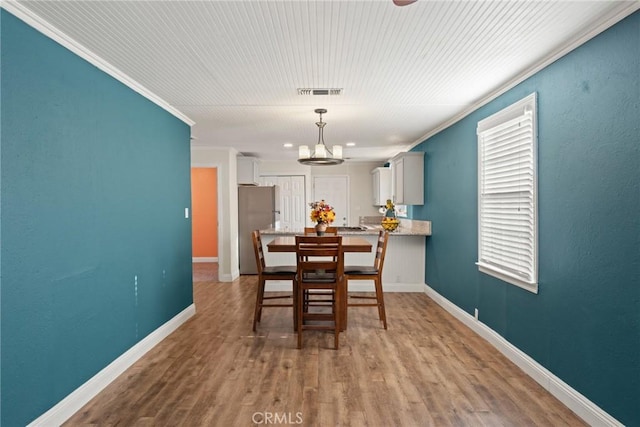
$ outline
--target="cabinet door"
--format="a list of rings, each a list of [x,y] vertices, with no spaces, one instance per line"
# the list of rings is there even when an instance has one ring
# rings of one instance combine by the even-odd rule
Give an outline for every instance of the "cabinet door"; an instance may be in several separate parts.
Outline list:
[[[381,206],[385,205],[387,200],[392,198],[391,168],[380,167],[373,170],[372,172],[372,190],[373,194],[372,200],[374,206]]]
[[[392,159],[393,177],[393,183],[394,203],[404,205],[420,205],[424,204],[424,152],[407,152],[398,155]]]
[[[237,157],[237,178],[238,184],[243,184],[258,185],[260,181],[258,162],[255,158],[247,157]]]
[[[375,169],[372,173],[372,179],[373,205],[375,206],[379,206],[380,204],[380,171]]]
[[[394,192],[394,204],[405,204],[404,189],[404,179],[405,175],[404,158],[400,158],[393,162]]]

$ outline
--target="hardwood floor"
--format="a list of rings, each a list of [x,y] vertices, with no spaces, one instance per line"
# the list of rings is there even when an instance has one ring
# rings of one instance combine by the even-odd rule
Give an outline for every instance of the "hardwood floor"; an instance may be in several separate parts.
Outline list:
[[[340,337],[340,349],[333,350],[333,334],[322,331],[306,331],[303,350],[297,350],[290,308],[266,308],[255,336],[251,331],[257,276],[245,276],[233,283],[217,283],[217,271],[209,264],[194,264],[194,296],[197,314],[142,358],[70,419],[65,426],[126,426],[139,425],[168,426],[333,425],[406,426],[579,426],[586,425],[568,409],[492,347],[423,294],[386,293],[388,330],[383,330],[376,308],[350,308],[348,329]]]

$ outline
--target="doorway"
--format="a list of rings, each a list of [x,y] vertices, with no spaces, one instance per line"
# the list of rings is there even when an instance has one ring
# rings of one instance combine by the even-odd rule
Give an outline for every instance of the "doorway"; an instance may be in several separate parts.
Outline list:
[[[218,182],[217,168],[205,167],[192,167],[191,172],[192,214],[192,252],[193,262],[218,262],[218,214],[217,191]]]

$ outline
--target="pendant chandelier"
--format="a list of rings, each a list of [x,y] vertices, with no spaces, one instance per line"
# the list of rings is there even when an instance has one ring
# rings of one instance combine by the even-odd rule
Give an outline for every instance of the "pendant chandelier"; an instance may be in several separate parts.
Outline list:
[[[328,149],[324,142],[323,135],[323,130],[326,123],[322,121],[322,114],[326,113],[327,109],[316,109],[315,112],[320,115],[320,121],[315,123],[319,129],[318,141],[312,154],[307,144],[299,146],[299,156],[298,161],[303,164],[320,166],[325,165],[337,165],[343,163],[342,152],[342,145],[333,145],[332,150]]]

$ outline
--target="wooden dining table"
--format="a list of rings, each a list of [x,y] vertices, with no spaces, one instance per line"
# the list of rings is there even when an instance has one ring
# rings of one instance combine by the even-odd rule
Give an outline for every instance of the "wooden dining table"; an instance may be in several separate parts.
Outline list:
[[[343,236],[342,243],[343,253],[352,252],[372,252],[372,243],[361,237],[348,235],[350,236]],[[266,245],[269,252],[296,252],[295,236],[291,235],[287,235],[285,236],[278,236]],[[346,280],[339,292],[342,292],[341,305],[339,308],[342,320],[340,330],[344,331],[346,329],[347,307]]]
[[[347,235],[349,236],[343,236],[342,241],[343,252],[371,252],[372,248],[372,243],[361,237]],[[295,236],[291,235],[284,236],[278,236],[272,241],[267,244],[268,252],[296,252]]]

